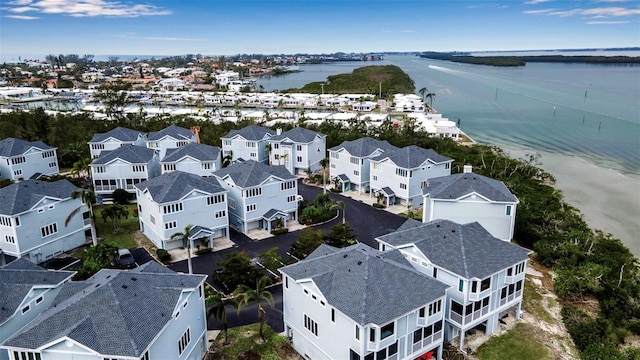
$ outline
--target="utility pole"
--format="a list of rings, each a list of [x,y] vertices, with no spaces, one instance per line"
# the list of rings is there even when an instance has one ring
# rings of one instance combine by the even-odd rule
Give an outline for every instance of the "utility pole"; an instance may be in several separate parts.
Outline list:
[[[381,99],[381,82],[379,82],[379,99]]]

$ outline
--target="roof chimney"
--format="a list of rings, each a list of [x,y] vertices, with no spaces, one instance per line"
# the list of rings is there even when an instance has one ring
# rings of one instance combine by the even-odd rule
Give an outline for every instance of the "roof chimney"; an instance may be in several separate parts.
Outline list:
[[[464,167],[463,172],[466,173],[471,173],[473,172],[472,169],[473,168],[472,165],[464,165]]]
[[[193,134],[194,132],[196,139],[196,141],[199,145],[200,141],[199,133],[200,131],[200,126],[192,126],[190,129]]]
[[[282,128],[277,128],[276,131],[276,135],[281,135],[282,133]]]

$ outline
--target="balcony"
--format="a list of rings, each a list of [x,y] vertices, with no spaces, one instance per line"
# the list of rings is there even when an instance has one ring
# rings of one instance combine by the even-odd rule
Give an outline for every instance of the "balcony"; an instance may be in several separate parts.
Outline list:
[[[490,294],[491,290],[490,288],[478,293],[470,292],[469,293],[469,300],[472,301],[477,301],[486,297]]]
[[[441,341],[443,332],[442,330],[436,332],[431,335],[424,338],[420,341],[417,342],[413,344],[411,349],[413,354],[414,353],[419,351],[422,349],[427,348],[431,348],[433,343],[436,343]]]
[[[520,299],[522,295],[522,290],[518,290],[511,294],[509,294],[505,297],[500,299],[499,305],[500,307],[509,303],[516,299]]]
[[[460,325],[468,324],[485,316],[489,313],[489,305],[488,305],[481,308],[471,312],[465,315],[458,314],[452,311],[450,311],[449,315],[449,319],[454,322]]]

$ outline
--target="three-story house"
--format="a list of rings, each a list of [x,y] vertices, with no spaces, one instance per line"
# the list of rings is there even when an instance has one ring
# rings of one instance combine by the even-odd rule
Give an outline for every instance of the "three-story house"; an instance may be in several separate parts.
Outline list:
[[[56,148],[47,145],[41,141],[29,141],[13,138],[7,138],[0,141],[0,178],[18,181],[31,178],[36,179],[42,175],[55,175],[59,173],[59,169],[57,157]]]
[[[128,144],[144,147],[146,147],[147,138],[145,133],[139,131],[121,127],[117,127],[105,133],[96,133],[88,143],[90,150],[91,160],[99,157],[102,151],[109,151],[114,150],[121,146]]]
[[[267,150],[268,140],[277,134],[276,132],[267,128],[255,125],[250,125],[238,130],[232,130],[226,135],[221,138],[222,143],[223,157],[230,157],[232,162],[240,160],[253,160],[262,163],[267,163],[269,159],[269,154]]]
[[[293,175],[302,174],[307,170],[316,171],[322,168],[320,161],[326,157],[326,135],[321,134],[314,131],[299,127],[293,129],[283,132],[278,128],[276,135],[267,141],[270,145],[269,160],[270,165],[284,165]]]
[[[162,170],[162,174],[174,171],[181,171],[203,176],[211,176],[213,172],[220,169],[222,161],[220,147],[197,143],[190,143],[177,149],[168,149],[165,156],[161,161]]]
[[[197,130],[193,129],[197,132],[190,131],[191,130],[174,125],[170,125],[170,126],[159,131],[149,133],[147,139],[147,147],[159,151],[159,158],[163,159],[168,149],[173,149],[181,147],[193,142],[199,142]]]

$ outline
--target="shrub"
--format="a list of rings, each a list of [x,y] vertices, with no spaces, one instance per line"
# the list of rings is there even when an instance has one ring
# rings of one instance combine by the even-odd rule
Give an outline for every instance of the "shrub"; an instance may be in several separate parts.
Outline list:
[[[164,263],[169,262],[171,258],[171,255],[167,250],[163,249],[157,249],[157,255],[160,261]]]
[[[373,203],[372,206],[379,209],[383,209],[387,207],[386,206],[382,204],[377,203]]]
[[[212,252],[212,248],[206,247],[198,249],[193,253],[196,255],[203,255]]]
[[[280,235],[288,233],[289,229],[287,228],[279,228],[281,229],[276,229],[271,231],[271,234],[276,235]]]
[[[113,201],[115,204],[124,205],[128,204],[130,195],[126,190],[122,189],[116,189],[112,194]]]

